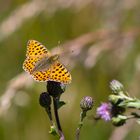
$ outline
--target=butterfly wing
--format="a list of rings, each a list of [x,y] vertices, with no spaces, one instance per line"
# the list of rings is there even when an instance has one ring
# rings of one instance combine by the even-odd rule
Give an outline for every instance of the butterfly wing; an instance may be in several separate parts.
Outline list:
[[[49,80],[52,81],[60,82],[64,84],[69,84],[70,83],[72,79],[71,75],[67,69],[58,61],[57,61],[51,66],[50,71],[50,73]]]
[[[29,40],[27,46],[27,51],[26,56],[27,58],[25,60],[23,64],[23,69],[27,72],[31,74],[31,73],[34,68],[36,63],[42,59],[44,57],[50,57],[51,53],[50,55],[50,52],[45,48],[46,47],[37,41],[33,40]]]
[[[39,42],[35,40],[29,40],[27,44],[27,50],[26,57],[30,57],[41,56],[45,56],[43,55],[47,56],[45,55],[50,56],[50,52],[46,49],[46,47]]]
[[[49,77],[51,72],[50,73],[50,69],[46,70],[48,71],[40,71],[32,74],[33,79],[39,82],[44,82],[49,81]]]
[[[32,57],[33,58],[29,57],[27,58],[26,58],[23,64],[23,69],[30,74],[33,69],[35,66],[35,64],[38,60],[38,58]]]

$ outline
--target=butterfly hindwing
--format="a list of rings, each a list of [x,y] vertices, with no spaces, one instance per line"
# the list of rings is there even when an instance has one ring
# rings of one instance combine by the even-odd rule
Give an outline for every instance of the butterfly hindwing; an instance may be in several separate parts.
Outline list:
[[[72,78],[71,79],[71,75],[67,69],[58,61],[57,61],[51,66],[50,71],[51,69],[49,79],[51,81],[55,81],[60,82],[66,84],[70,83]]]
[[[47,71],[40,71],[32,74],[33,79],[40,82],[45,82],[49,80],[50,72],[49,68]]]

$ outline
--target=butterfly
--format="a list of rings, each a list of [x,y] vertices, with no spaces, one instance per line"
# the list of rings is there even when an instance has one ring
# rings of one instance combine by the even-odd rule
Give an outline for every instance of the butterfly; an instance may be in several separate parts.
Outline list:
[[[27,72],[32,76],[34,80],[41,82],[52,81],[59,82],[64,84],[68,84],[71,82],[72,78],[70,73],[60,61],[59,63],[59,56],[58,54],[52,55],[46,48],[46,47],[39,42],[35,40],[29,40],[27,44],[27,47],[26,58],[23,64],[23,69]]]

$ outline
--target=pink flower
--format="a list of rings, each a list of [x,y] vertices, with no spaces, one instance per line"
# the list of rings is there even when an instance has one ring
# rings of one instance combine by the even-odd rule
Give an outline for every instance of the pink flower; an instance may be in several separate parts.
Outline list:
[[[98,116],[106,121],[110,121],[111,119],[111,108],[110,104],[106,103],[102,103],[100,106],[100,107],[97,108],[97,114]]]

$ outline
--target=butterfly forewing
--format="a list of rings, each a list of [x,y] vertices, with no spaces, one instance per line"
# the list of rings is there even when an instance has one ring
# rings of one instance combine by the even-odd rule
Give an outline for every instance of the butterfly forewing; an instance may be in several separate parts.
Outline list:
[[[24,62],[23,64],[23,68],[26,72],[31,73],[33,69],[35,66],[36,62],[38,62],[40,60],[36,57],[37,58],[33,57],[27,57]]]
[[[26,57],[27,57],[24,62],[23,65],[23,69],[28,72],[31,73],[31,72],[34,68],[37,62],[39,62],[42,58],[46,57],[50,57],[50,55],[49,51],[45,48],[46,47],[37,41],[33,40],[29,40],[27,44],[27,50]]]
[[[29,40],[27,44],[27,50],[26,57],[30,57],[41,56],[45,56],[43,55],[47,56],[50,56],[50,52],[46,49],[46,47],[39,42],[35,40]]]

